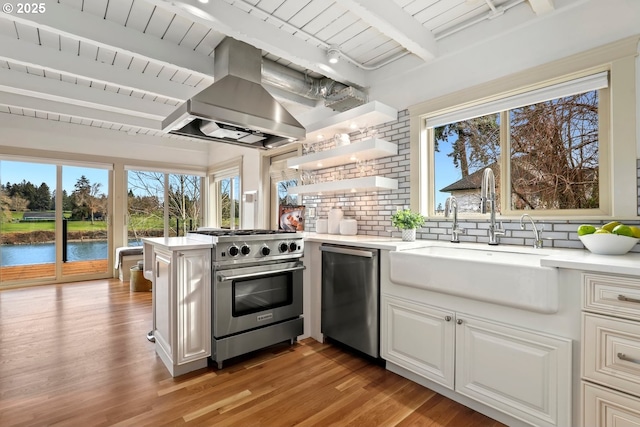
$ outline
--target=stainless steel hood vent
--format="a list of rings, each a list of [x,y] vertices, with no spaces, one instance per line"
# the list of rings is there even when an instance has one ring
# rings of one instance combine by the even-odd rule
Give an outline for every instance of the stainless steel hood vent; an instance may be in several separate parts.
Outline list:
[[[211,141],[230,143],[242,146],[266,149],[284,145],[306,137],[305,129],[261,84],[261,66],[262,59],[260,50],[242,42],[227,37],[216,47],[214,59],[214,83],[187,101],[163,121],[163,129],[169,133]]]

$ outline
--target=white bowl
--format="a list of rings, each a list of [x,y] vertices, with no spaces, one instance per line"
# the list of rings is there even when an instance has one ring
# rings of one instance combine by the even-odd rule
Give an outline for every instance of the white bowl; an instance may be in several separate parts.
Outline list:
[[[592,253],[606,255],[621,255],[628,252],[637,244],[640,239],[612,234],[589,234],[587,235],[579,236],[579,238],[587,249]]]

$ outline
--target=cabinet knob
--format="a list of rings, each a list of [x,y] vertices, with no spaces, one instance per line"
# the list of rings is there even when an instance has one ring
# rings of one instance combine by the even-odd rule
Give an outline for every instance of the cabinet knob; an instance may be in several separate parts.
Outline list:
[[[444,320],[445,318],[445,322],[446,321],[448,322],[452,320],[452,317],[450,316],[445,316]]]
[[[461,319],[457,319],[456,323],[459,325],[463,323],[463,320]]]

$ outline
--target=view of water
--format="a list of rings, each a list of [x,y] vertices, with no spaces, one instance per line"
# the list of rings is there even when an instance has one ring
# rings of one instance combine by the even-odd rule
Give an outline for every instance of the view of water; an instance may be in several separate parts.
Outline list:
[[[54,243],[42,243],[38,244],[18,245],[0,245],[0,266],[10,266],[51,263],[55,263],[55,248]],[[85,242],[69,242],[67,250],[67,261],[80,261],[102,259],[107,259],[107,241],[89,241]]]

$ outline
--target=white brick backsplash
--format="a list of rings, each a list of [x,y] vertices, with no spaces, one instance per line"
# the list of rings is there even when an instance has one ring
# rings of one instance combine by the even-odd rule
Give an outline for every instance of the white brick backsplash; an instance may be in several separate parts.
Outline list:
[[[396,212],[396,207],[402,208],[409,205],[410,177],[410,123],[408,110],[399,111],[397,121],[377,126],[378,137],[398,144],[398,155],[376,160],[373,168],[366,175],[378,175],[398,179],[399,190],[374,193],[363,193],[328,196],[303,196],[303,204],[309,207],[316,207],[316,217],[327,217],[330,208],[337,205],[342,207],[346,216],[355,218],[358,222],[358,234],[398,237],[402,234],[391,225],[391,215]],[[542,235],[545,247],[572,248],[585,248],[577,237],[576,230],[581,223],[590,223],[597,226],[609,221],[583,219],[571,220],[553,220],[536,218],[535,212],[530,212],[539,230],[543,226]],[[519,220],[502,220],[507,235],[500,238],[500,243],[506,245],[533,245],[533,234],[530,222],[525,223],[526,230],[520,230]],[[450,241],[451,220],[428,220],[423,227],[417,231],[417,239]],[[466,229],[466,234],[460,234],[460,241],[488,243],[487,229],[489,225],[488,218],[477,220],[459,220],[459,227]],[[336,171],[344,171],[348,179],[361,176],[354,163],[318,171],[324,179],[331,178]],[[637,162],[638,214],[640,217],[640,158]],[[349,134],[352,142],[367,139],[359,131]],[[307,230],[315,231],[315,219],[307,221]],[[630,221],[624,220],[625,224],[640,225],[638,220]],[[636,245],[632,252],[640,252],[640,245]],[[327,147],[333,142],[327,141]]]

